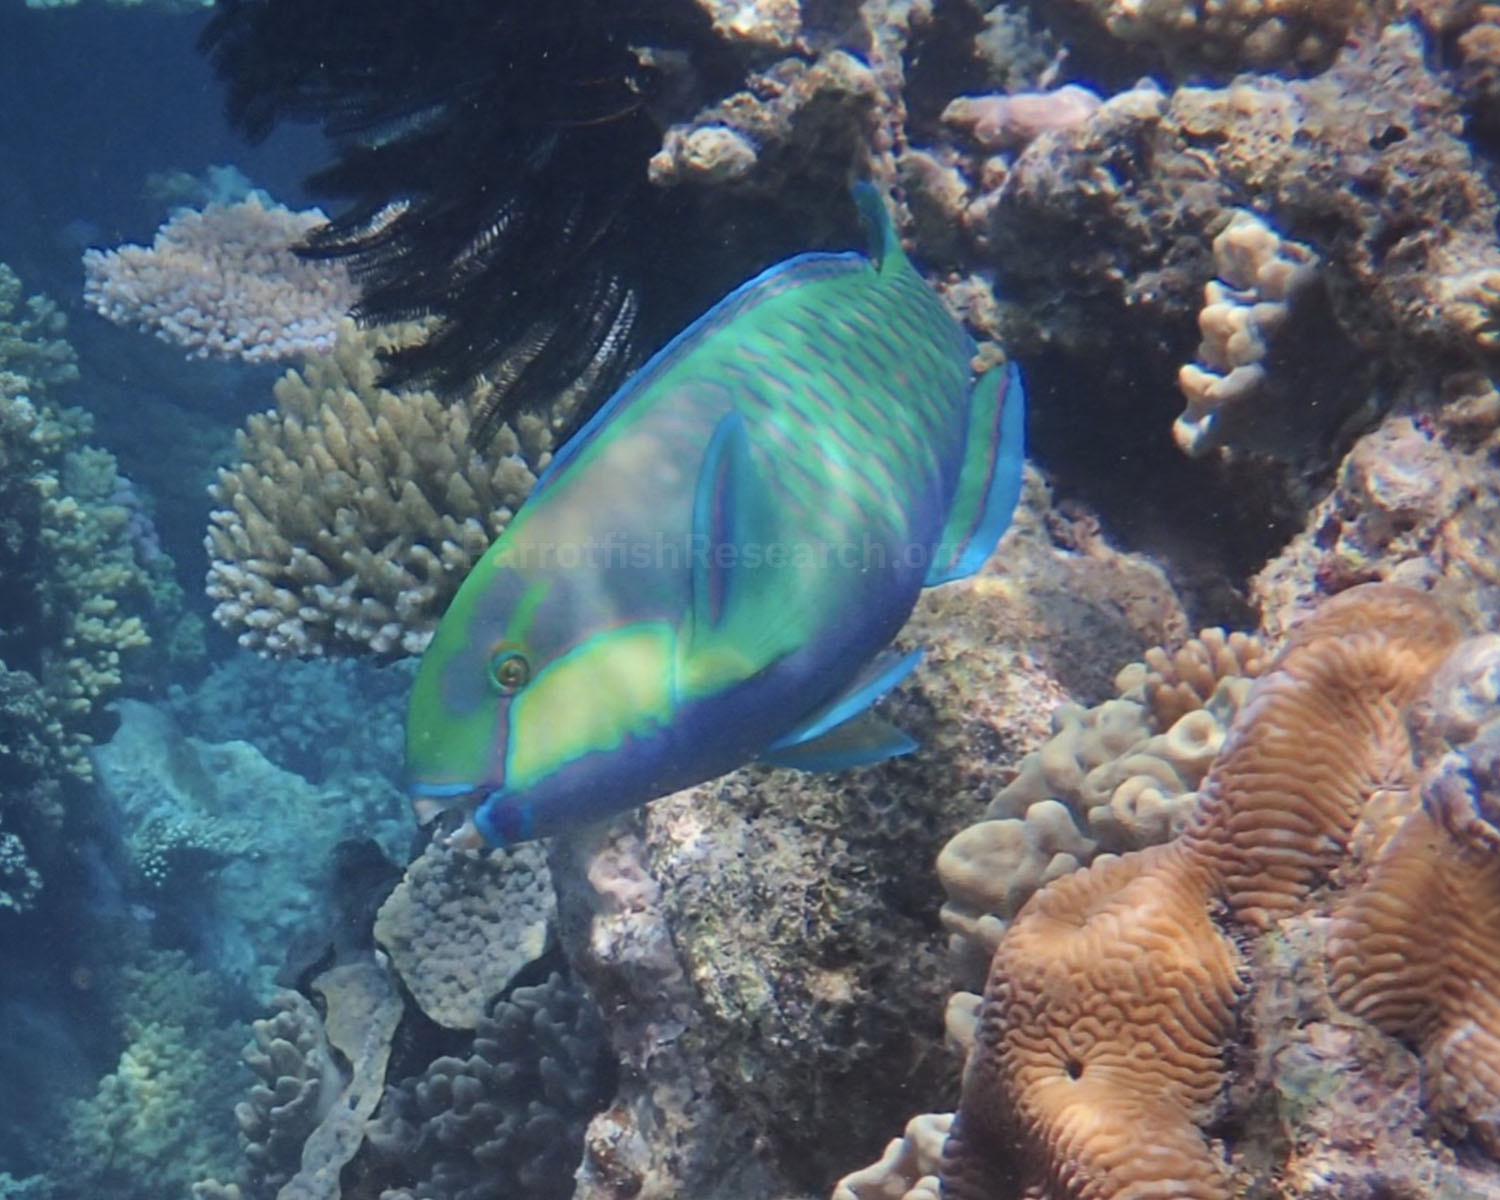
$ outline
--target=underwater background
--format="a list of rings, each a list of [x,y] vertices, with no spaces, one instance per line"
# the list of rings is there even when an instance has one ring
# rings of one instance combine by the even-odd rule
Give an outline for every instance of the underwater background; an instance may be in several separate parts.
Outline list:
[[[481,1200],[486,1197],[1054,1200],[1500,1197],[1500,7],[1468,0],[651,0],[629,7],[584,0],[251,0],[0,4],[0,1198]],[[402,785],[403,726],[418,659],[455,591],[572,432],[650,355],[730,289],[792,253],[861,247],[852,181],[881,189],[914,264],[991,361],[1018,362],[1028,390],[1027,466],[1015,521],[979,574],[927,590],[895,645],[926,656],[879,710],[919,743],[914,754],[835,774],[750,766],[609,821],[501,850],[462,849],[417,824]]]

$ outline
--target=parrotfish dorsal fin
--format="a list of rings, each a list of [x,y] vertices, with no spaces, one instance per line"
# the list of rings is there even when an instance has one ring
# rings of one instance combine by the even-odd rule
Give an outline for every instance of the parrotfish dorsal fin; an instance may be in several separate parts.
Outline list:
[[[888,209],[878,189],[871,183],[862,181],[855,184],[852,190],[867,237],[867,253],[878,271],[884,274],[891,270],[899,270],[907,259]]]
[[[530,497],[535,500],[570,461],[576,458],[635,399],[647,394],[673,369],[710,338],[724,330],[737,319],[804,284],[870,270],[867,257],[855,252],[808,252],[775,264],[735,289],[680,332],[643,364],[560,449],[539,477]]]
[[[870,764],[911,752],[917,748],[916,742],[894,726],[869,712],[864,712],[834,727],[819,737],[766,753],[761,760],[767,764],[808,771],[836,771]]]
[[[903,655],[892,652],[882,653],[865,666],[845,690],[770,745],[771,754],[816,742],[858,717],[896,686],[915,668],[923,654],[918,648]]]
[[[1013,360],[1004,369],[992,368],[973,383],[965,455],[954,500],[925,583],[930,586],[973,575],[982,567],[1009,523],[1019,498],[1024,457],[1025,395],[1019,372]]]

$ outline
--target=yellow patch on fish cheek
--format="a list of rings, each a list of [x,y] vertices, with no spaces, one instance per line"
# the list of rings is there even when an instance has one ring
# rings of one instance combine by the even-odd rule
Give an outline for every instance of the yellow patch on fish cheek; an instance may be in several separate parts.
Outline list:
[[[506,775],[507,789],[524,790],[565,764],[590,752],[617,750],[627,736],[669,723],[672,713],[674,647],[670,626],[649,623],[597,635],[540,670],[511,702],[511,736]]]

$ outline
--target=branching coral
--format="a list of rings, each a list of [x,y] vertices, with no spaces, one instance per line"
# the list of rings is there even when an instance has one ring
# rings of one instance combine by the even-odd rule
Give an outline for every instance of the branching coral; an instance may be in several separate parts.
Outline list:
[[[62,338],[63,317],[40,296],[22,302],[19,280],[0,266],[0,835],[7,849],[2,903],[17,907],[35,897],[42,851],[64,816],[63,786],[92,774],[86,751],[103,717],[99,703],[122,684],[124,663],[150,641],[146,623],[170,576],[170,564],[145,565],[129,531],[129,514],[117,501],[121,481],[110,454],[81,445],[90,423],[82,412],[59,408],[55,392],[77,377],[72,350]]]
[[[1359,406],[1335,397],[1368,384],[1363,358],[1332,320],[1329,299],[1317,256],[1308,246],[1281,237],[1254,213],[1238,209],[1212,243],[1218,278],[1207,283],[1198,320],[1201,336],[1197,362],[1183,366],[1177,379],[1188,404],[1172,428],[1179,447],[1195,457],[1222,446],[1292,454],[1296,446],[1284,444],[1276,431],[1303,424],[1294,410],[1315,401],[1342,409]]]
[[[1336,879],[1362,821],[1384,821],[1415,770],[1403,715],[1458,638],[1456,625],[1427,597],[1397,587],[1356,589],[1330,601],[1292,635],[1267,673],[1255,684],[1206,780],[1184,835],[1168,845],[1102,861],[1048,885],[1019,915],[996,950],[943,1173],[946,1196],[1018,1196],[1044,1190],[1060,1200],[1112,1200],[1158,1190],[1177,1196],[1219,1200],[1230,1195],[1227,1166],[1202,1135],[1225,1080],[1223,1058],[1242,984],[1237,950],[1214,916],[1214,904],[1224,905],[1224,920],[1256,931],[1300,909],[1316,888]]]
[[[209,204],[202,212],[182,208],[159,230],[151,247],[123,246],[110,251],[88,250],[84,256],[86,304],[110,321],[154,333],[157,337],[186,348],[192,356],[269,362],[304,356],[332,348],[339,322],[358,298],[346,268],[341,263],[310,263],[296,257],[292,248],[327,219],[321,211],[294,212],[253,191],[244,201]]]
[[[510,519],[548,460],[555,434],[568,418],[558,411],[555,427],[534,416],[502,429],[484,456],[469,445],[469,412],[463,404],[444,405],[430,392],[395,393],[378,386],[377,348],[391,343],[393,335],[364,333],[345,323],[334,353],[289,373],[276,386],[277,410],[253,417],[237,439],[243,463],[220,473],[207,543],[212,561],[207,585],[217,621],[240,632],[240,643],[280,656],[347,652],[418,653],[465,573]]]

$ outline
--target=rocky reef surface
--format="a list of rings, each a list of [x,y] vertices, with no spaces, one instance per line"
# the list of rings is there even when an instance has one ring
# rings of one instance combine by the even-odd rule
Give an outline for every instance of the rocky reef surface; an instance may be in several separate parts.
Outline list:
[[[517,507],[578,415],[575,394],[503,427],[487,456],[471,445],[484,397],[386,386],[377,355],[418,330],[357,330],[337,311],[240,432],[203,507],[211,602],[186,596],[152,529],[152,497],[124,477],[73,401],[88,393],[58,310],[0,272],[0,930],[12,970],[0,1009],[22,1034],[0,1056],[29,1111],[2,1099],[0,1195],[420,1200],[496,1197],[1122,1200],[1139,1194],[1389,1200],[1500,1196],[1497,760],[1500,620],[1496,12],[1479,4],[928,3],[698,3],[739,82],[704,96],[684,69],[641,177],[730,214],[761,207],[815,244],[853,241],[847,179],[870,175],[891,194],[914,259],[989,355],[1016,357],[1030,383],[1032,467],[1016,524],[979,576],[927,592],[898,643],[927,657],[885,707],[922,745],[909,759],[826,778],[751,766],[597,829],[509,853],[461,851],[419,839],[395,783],[407,665],[459,579]],[[204,674],[198,618],[212,616],[236,636]],[[63,949],[45,966],[24,949],[49,937]]]

